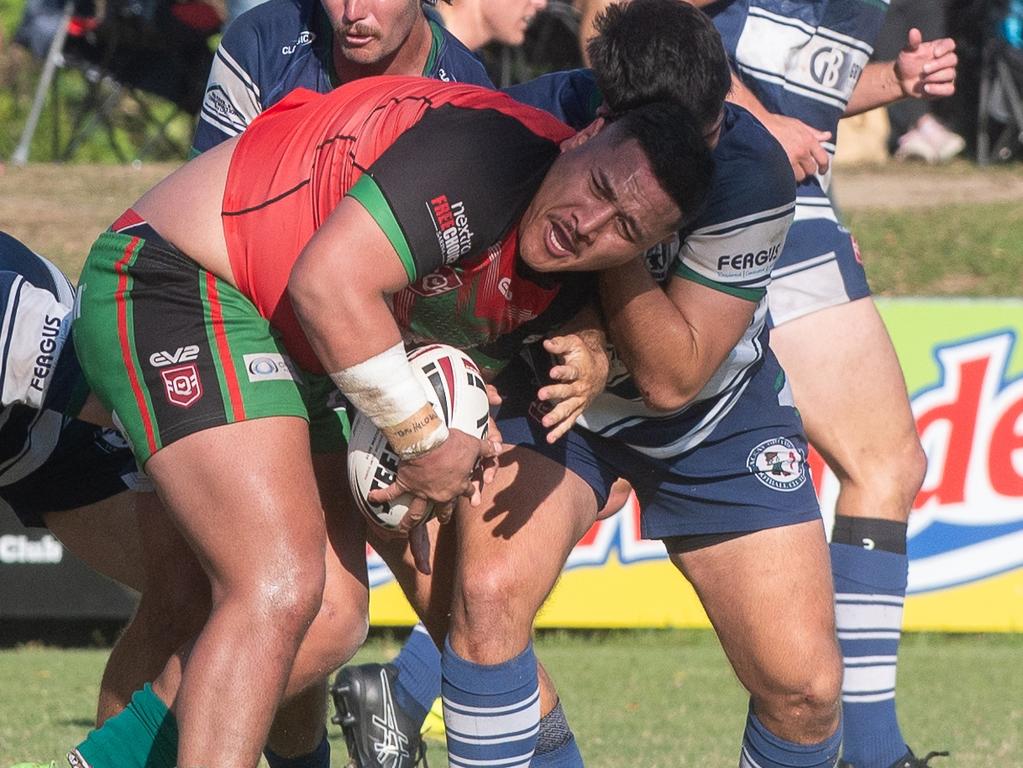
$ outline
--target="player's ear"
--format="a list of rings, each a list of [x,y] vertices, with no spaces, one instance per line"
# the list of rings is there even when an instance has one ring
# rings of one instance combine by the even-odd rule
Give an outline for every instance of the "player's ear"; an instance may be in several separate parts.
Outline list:
[[[561,153],[579,147],[599,132],[604,126],[606,121],[603,117],[599,117],[579,131],[573,136],[563,141],[560,146]]]

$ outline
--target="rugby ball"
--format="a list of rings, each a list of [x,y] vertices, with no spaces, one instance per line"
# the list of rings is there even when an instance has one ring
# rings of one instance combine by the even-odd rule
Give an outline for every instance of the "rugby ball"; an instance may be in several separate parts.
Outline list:
[[[485,385],[477,365],[464,352],[446,345],[432,344],[409,351],[408,358],[431,404],[450,429],[456,429],[482,439],[487,435],[489,407]],[[394,482],[399,460],[385,437],[368,418],[357,411],[352,421],[347,457],[348,478],[352,494],[360,510],[370,521],[388,529],[396,529],[407,510],[411,495],[405,494],[388,503],[374,504],[368,501],[369,491],[385,488]]]

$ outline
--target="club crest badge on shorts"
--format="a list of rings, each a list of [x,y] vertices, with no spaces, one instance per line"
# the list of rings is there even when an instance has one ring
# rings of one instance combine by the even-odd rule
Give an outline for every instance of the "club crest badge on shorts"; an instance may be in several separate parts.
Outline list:
[[[779,437],[762,442],[751,451],[747,459],[748,468],[760,482],[769,487],[781,491],[793,491],[801,487],[806,481],[808,473],[803,452],[786,438]]]
[[[187,408],[191,406],[203,396],[203,390],[197,367],[194,363],[186,364],[160,370],[165,386],[165,391],[169,402],[177,407]]]

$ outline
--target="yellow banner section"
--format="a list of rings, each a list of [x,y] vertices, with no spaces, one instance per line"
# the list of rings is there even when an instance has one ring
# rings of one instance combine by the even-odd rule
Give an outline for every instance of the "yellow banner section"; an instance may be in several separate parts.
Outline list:
[[[907,300],[878,301],[904,369],[918,430],[930,463],[908,525],[909,585],[904,617],[905,629],[968,632],[1023,632],[1023,343],[1023,301]],[[661,544],[639,538],[639,511],[633,499],[617,515],[594,526],[573,552],[567,569],[536,623],[542,627],[708,627],[708,621],[692,589],[666,558]],[[376,625],[409,625],[416,619],[383,564],[375,556],[370,560],[371,618]],[[827,527],[830,528],[838,482],[818,457],[810,457]]]
[[[709,622],[693,590],[670,563],[657,561],[623,566],[615,556],[601,567],[574,570],[565,573],[537,620],[537,627],[576,628],[708,628]],[[977,583],[907,598],[904,619],[905,630],[973,632],[1023,632],[1023,569]],[[373,590],[371,597],[371,616],[373,625],[388,626],[412,625],[417,619],[397,585],[393,582]]]

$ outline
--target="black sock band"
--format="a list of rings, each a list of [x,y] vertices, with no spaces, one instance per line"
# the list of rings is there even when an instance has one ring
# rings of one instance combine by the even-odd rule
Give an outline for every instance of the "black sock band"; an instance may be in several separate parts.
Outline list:
[[[560,700],[555,707],[540,720],[538,736],[534,754],[546,754],[560,748],[573,739],[573,733],[565,717]]]
[[[831,542],[859,547],[870,550],[875,549],[902,555],[906,554],[907,524],[895,521],[876,518],[865,518],[837,515],[834,520]]]

